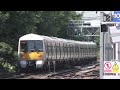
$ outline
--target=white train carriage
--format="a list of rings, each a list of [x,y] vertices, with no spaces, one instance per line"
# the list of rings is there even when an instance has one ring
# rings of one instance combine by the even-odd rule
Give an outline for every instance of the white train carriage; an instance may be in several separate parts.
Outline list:
[[[26,68],[30,66],[37,68],[41,68],[44,64],[45,63],[49,61],[63,62],[64,61],[72,61],[74,62],[87,59],[96,60],[96,44],[92,42],[82,42],[78,41],[70,40],[54,37],[50,37],[41,35],[33,34],[29,34],[22,36],[19,40],[18,50],[18,54],[20,59],[20,65],[22,68]],[[30,63],[32,64],[29,64]]]

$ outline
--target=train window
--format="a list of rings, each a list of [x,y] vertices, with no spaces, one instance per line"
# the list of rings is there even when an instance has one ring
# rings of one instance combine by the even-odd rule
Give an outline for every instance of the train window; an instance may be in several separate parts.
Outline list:
[[[89,46],[88,48],[88,57],[89,55]]]
[[[49,42],[48,44],[48,52],[50,56],[51,54],[51,46]]]
[[[46,46],[46,51],[47,55],[49,55],[48,50],[48,45],[46,41],[45,46],[46,44],[45,48]]]
[[[73,56],[72,45],[71,46],[71,58]]]
[[[57,46],[57,53],[59,53],[59,46]]]
[[[68,54],[68,47],[66,43],[66,54]]]
[[[78,46],[77,44],[77,49],[76,50],[78,55],[78,49],[79,51]]]
[[[86,45],[86,54],[88,57],[88,45]]]
[[[39,40],[35,41],[31,40],[28,41],[29,40],[24,41],[21,41],[20,45],[21,43],[21,50],[25,52],[26,51],[39,51],[37,50],[42,51],[43,51],[43,42]]]
[[[75,56],[77,53],[77,48],[75,44]]]
[[[72,44],[72,56],[74,56],[74,48]]]
[[[71,46],[69,44],[69,54],[71,57]]]
[[[84,45],[82,45],[82,57],[84,57]]]
[[[67,55],[67,44],[65,47],[65,55]]]
[[[56,58],[57,56],[57,44],[55,42],[55,48]]]
[[[63,56],[65,52],[64,47],[64,42],[63,45]]]
[[[79,58],[81,55],[81,45],[79,45]]]
[[[73,58],[73,45],[71,45],[71,55]]]
[[[80,50],[81,48],[81,57],[83,57],[83,46],[82,44]]]
[[[86,54],[86,45],[84,45],[84,57]]]
[[[34,42],[32,41],[28,41],[28,51],[35,51],[35,49]]]
[[[64,57],[64,44],[63,42],[62,49],[62,57]]]
[[[21,41],[20,43],[21,47],[21,51],[24,51],[22,52],[27,51],[27,47],[28,49],[27,45],[27,41]]]
[[[35,41],[35,47],[36,51],[43,51],[43,42],[39,40],[40,41]]]
[[[72,58],[72,45],[70,45],[70,54]]]
[[[66,46],[64,46],[64,51],[66,55]]]
[[[91,56],[91,45],[89,48],[89,53]]]
[[[48,46],[48,52],[51,52],[51,48],[52,47]]]
[[[62,46],[59,44],[60,56],[61,57],[62,50]]]
[[[63,43],[63,52],[65,55],[65,45]]]
[[[78,57],[80,57],[80,45],[78,45]]]
[[[77,50],[76,48],[77,54],[77,58],[79,53],[79,48],[77,44]]]
[[[51,44],[50,49],[50,54],[52,57],[53,53],[53,46]]]

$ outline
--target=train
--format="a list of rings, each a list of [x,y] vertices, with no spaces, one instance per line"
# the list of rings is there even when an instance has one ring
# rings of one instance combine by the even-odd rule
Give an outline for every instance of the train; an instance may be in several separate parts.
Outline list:
[[[57,65],[61,63],[74,64],[78,64],[82,62],[83,63],[95,61],[97,60],[97,53],[96,49],[97,49],[96,43],[92,42],[78,41],[66,39],[54,37],[47,36],[35,34],[31,33],[32,34],[27,34],[19,38],[18,49],[19,64],[21,69],[26,69],[31,67],[37,69],[39,69],[48,66],[48,63],[51,62],[56,62]]]

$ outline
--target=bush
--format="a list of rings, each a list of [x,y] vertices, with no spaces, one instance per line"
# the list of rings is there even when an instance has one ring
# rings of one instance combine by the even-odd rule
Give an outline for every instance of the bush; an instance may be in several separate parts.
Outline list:
[[[16,61],[18,60],[17,53],[16,51],[13,51],[13,49],[10,45],[3,42],[0,42],[0,64],[1,68],[3,68],[8,71],[10,72],[14,72],[16,67]]]

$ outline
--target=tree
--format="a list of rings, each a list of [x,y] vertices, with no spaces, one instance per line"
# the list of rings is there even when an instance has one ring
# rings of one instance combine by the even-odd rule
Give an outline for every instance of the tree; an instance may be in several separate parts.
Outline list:
[[[41,13],[41,17],[42,19],[40,23],[38,23],[37,33],[40,34],[50,36],[60,37],[63,38],[67,38],[68,21],[72,19],[76,19],[77,17],[77,20],[80,16],[81,15],[77,15],[76,12],[72,11],[45,11]]]
[[[11,64],[12,65],[14,65],[16,60],[18,60],[17,57],[17,55],[18,41],[20,37],[26,34],[33,33],[39,34],[42,35],[52,36],[64,38],[68,38],[67,37],[68,21],[72,19],[80,19],[81,15],[76,14],[76,12],[74,11],[0,11],[0,45],[0,58],[4,61]]]

